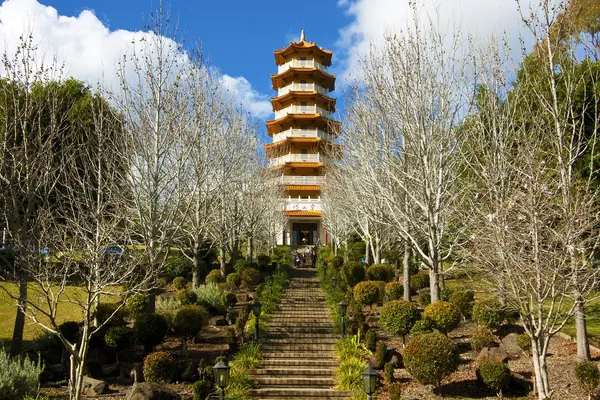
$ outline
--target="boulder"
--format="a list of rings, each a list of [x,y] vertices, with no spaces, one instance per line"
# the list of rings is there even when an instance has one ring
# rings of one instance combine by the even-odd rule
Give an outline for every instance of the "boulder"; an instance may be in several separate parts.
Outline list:
[[[143,367],[141,363],[136,363],[131,366],[130,375],[129,373],[130,377],[133,382],[144,382],[143,371]]]
[[[82,393],[86,396],[96,397],[105,392],[108,387],[107,383],[101,380],[94,379],[84,375],[82,389]]]
[[[509,359],[509,355],[502,348],[494,347],[491,348],[487,347],[482,349],[477,358],[475,364],[478,367],[484,363],[489,360],[494,360],[505,363]]]
[[[521,353],[521,350],[517,343],[517,339],[518,335],[517,333],[510,333],[504,337],[501,341],[501,348],[505,350],[507,353],[511,354],[515,354],[517,355]]]
[[[181,396],[172,390],[162,385],[151,382],[144,382],[142,383],[136,383],[127,391],[126,400],[181,400]]]
[[[223,318],[218,318],[214,321],[214,325],[217,326],[228,326],[229,324],[227,320],[228,319],[221,317]]]
[[[403,366],[403,359],[401,354],[395,350],[393,349],[388,349],[388,354],[386,358],[387,359],[391,361],[389,361],[394,367],[395,368],[402,368]]]

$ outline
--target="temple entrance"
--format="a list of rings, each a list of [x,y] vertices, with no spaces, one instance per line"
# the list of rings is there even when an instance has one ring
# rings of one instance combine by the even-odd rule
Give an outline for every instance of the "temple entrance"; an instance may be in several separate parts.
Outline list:
[[[316,223],[292,223],[292,245],[313,245],[317,243],[318,237],[318,227]]]

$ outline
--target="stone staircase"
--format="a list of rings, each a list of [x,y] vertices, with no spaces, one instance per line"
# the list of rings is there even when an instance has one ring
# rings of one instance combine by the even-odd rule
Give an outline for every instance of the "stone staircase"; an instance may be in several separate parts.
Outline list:
[[[339,335],[333,333],[333,325],[325,301],[325,296],[319,287],[315,270],[305,269],[296,269],[290,276],[290,284],[283,297],[281,304],[267,328],[267,335],[262,341],[263,360],[260,369],[253,371],[253,375],[258,384],[258,388],[252,390],[251,395],[253,399],[263,400],[345,400],[349,398],[349,392],[335,390],[334,370],[338,365],[334,352],[335,343],[339,339]]]

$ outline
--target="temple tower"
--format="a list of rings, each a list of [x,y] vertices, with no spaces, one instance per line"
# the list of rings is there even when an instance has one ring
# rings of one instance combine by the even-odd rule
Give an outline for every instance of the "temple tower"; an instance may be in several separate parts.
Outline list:
[[[265,146],[271,167],[281,171],[280,179],[285,198],[283,209],[286,220],[278,243],[292,246],[294,248],[327,243],[327,234],[322,225],[322,213],[321,190],[325,182],[325,170],[333,154],[337,154],[336,145],[331,141],[339,131],[340,123],[332,118],[336,109],[336,100],[329,96],[335,88],[335,76],[328,73],[328,69],[331,64],[332,52],[319,47],[313,42],[307,42],[303,30],[299,42],[293,42],[285,48],[274,52],[276,62],[278,69],[277,74],[271,75],[273,89],[277,91],[277,96],[271,99],[275,119],[266,122],[268,134],[272,137],[272,143]]]

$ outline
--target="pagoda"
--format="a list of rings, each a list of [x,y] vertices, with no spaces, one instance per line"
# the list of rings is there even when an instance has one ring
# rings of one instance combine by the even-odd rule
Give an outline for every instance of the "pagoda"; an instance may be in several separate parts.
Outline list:
[[[274,52],[276,63],[278,67],[277,74],[271,75],[272,87],[278,93],[271,100],[275,118],[266,122],[267,130],[273,142],[265,146],[267,156],[270,160],[270,166],[281,172],[279,180],[284,194],[283,205],[283,212],[286,218],[277,244],[291,245],[292,248],[313,246],[319,243],[327,245],[327,233],[322,224],[322,212],[321,190],[325,182],[325,169],[338,152],[336,144],[332,142],[340,128],[340,122],[333,119],[336,108],[336,100],[329,96],[335,88],[335,76],[328,73],[328,69],[331,64],[332,52],[319,47],[313,42],[307,42],[302,30],[300,41],[291,43],[285,48]]]

